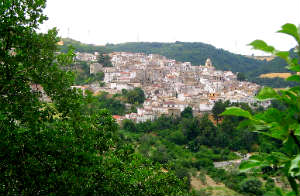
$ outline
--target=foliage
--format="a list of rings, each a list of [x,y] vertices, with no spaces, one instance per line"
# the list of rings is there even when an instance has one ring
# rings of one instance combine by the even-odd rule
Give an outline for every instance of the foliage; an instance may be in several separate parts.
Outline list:
[[[90,84],[97,81],[99,82],[103,81],[104,77],[104,73],[103,72],[99,72],[95,74],[90,74],[89,64],[87,62],[78,60],[74,63],[73,63],[65,68],[66,69],[73,71],[75,74],[75,79],[74,84],[77,85]]]
[[[239,72],[237,75],[237,80],[240,81],[245,81],[246,78],[244,74]]]
[[[5,0],[0,2],[0,120],[0,195],[178,195],[182,195],[186,191],[184,182],[176,177],[173,172],[163,173],[161,165],[153,163],[149,160],[134,152],[133,147],[123,144],[117,136],[118,126],[108,111],[99,109],[91,110],[87,107],[93,102],[91,94],[84,95],[81,91],[70,88],[74,81],[74,75],[71,71],[60,68],[71,65],[74,55],[71,50],[66,54],[58,52],[57,44],[59,40],[56,29],[49,30],[47,34],[40,34],[35,31],[46,18],[42,13],[46,1],[29,1],[25,0],[13,1]],[[46,94],[51,102],[43,102],[42,94]]]
[[[193,118],[193,111],[191,107],[186,107],[181,113],[181,118]]]
[[[122,121],[122,128],[127,131],[132,132],[136,132],[137,130],[135,125],[134,122],[128,119],[126,119]]]
[[[228,101],[224,103],[223,102],[222,100],[218,100],[217,103],[216,101],[212,109],[212,113],[214,118],[217,122],[218,123],[220,118],[220,114],[225,111],[225,108],[229,106],[229,101]]]
[[[107,54],[100,53],[97,58],[97,62],[103,65],[103,67],[111,67],[114,65],[112,65],[110,56]]]
[[[67,52],[69,47],[71,46],[73,47],[75,51],[80,52],[92,53],[96,52],[101,53],[108,53],[112,51],[107,49],[109,48],[102,46],[98,46],[91,44],[85,44],[78,41],[74,40],[70,38],[63,38],[60,40],[62,40],[64,44],[61,46],[59,46],[60,51],[63,52]]]
[[[278,57],[270,61],[262,61],[251,58],[244,56],[231,53],[222,49],[218,49],[211,45],[197,42],[180,42],[178,41],[174,43],[144,42],[132,42],[120,44],[107,44],[106,47],[109,50],[116,51],[133,52],[151,54],[159,54],[178,61],[186,62],[186,61],[190,62],[194,65],[203,65],[208,57],[212,59],[214,65],[217,69],[224,70],[228,70],[239,73],[238,76],[245,76],[249,81],[257,83],[262,85],[266,85],[279,88],[279,87],[294,86],[296,85],[295,82],[291,82],[285,81],[280,78],[259,78],[260,74],[278,72],[286,72],[285,66],[288,64],[284,61]],[[291,51],[292,56],[297,55]],[[244,80],[244,77],[239,78]]]
[[[300,119],[300,91],[299,87],[300,86],[277,91],[269,87],[263,87],[256,98],[263,100],[268,100],[273,99],[277,100],[285,106],[282,111],[272,107],[261,113],[253,115],[243,109],[237,108],[227,108],[223,115],[243,116],[249,119],[241,124],[240,128],[248,127],[263,135],[273,138],[281,142],[282,148],[282,152],[274,151],[267,155],[263,154],[253,155],[250,160],[241,164],[239,169],[248,170],[255,167],[264,167],[268,166],[282,170],[282,171],[288,179],[291,187],[293,191],[287,194],[290,195],[300,195],[299,190],[300,166],[300,129],[299,125]],[[288,64],[287,68],[292,71],[296,72],[300,72],[299,58],[291,58],[288,51],[277,51],[274,47],[267,45],[264,41],[256,40],[250,44],[256,49],[271,53],[285,60]],[[297,42],[297,52],[300,53],[299,48],[300,42],[299,38],[300,30],[291,24],[285,24],[279,32],[292,35]],[[293,75],[286,79],[288,80],[297,82],[299,86],[300,75]],[[277,195],[284,195],[284,193],[278,189]]]
[[[107,92],[103,92],[99,94],[94,96],[90,91],[87,90],[85,91],[87,102],[86,106],[81,110],[85,111],[90,114],[100,109],[108,109],[112,115],[124,115],[126,112],[126,108],[124,103],[123,103],[119,100],[113,97],[111,99]]]
[[[140,88],[134,88],[133,90],[129,90],[126,94],[126,96],[128,103],[135,104],[135,103],[139,104],[143,103],[145,99],[145,95],[143,90]]]
[[[245,179],[241,182],[240,187],[241,185],[241,190],[247,194],[248,195],[255,195],[259,196],[262,195],[263,192],[262,187],[262,182],[255,178],[248,178],[250,179]]]
[[[219,49],[207,44],[196,42],[189,43],[185,42],[166,43],[152,42],[134,42],[119,44],[108,44],[105,46],[97,46],[89,44],[84,44],[69,38],[63,38],[64,45],[60,47],[62,52],[66,52],[71,44],[75,49],[75,51],[92,53],[97,52],[106,54],[113,51],[119,51],[151,54],[160,54],[169,58],[175,59],[183,62],[188,61],[195,65],[203,65],[209,56],[213,61],[214,66],[218,69],[223,70],[229,70],[240,73],[237,75],[243,75],[250,81],[266,86],[277,87],[296,86],[295,82],[286,81],[280,78],[259,78],[259,75],[266,73],[274,73],[286,72],[285,66],[287,65],[285,61],[279,57],[277,57],[270,61],[262,61],[231,53],[222,49]],[[291,49],[291,56],[296,56],[297,54]]]

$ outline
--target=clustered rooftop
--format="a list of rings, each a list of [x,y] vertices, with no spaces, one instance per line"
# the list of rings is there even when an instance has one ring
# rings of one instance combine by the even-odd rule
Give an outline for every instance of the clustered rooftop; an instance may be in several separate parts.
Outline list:
[[[190,62],[179,62],[160,55],[152,54],[147,55],[142,53],[115,52],[109,54],[113,67],[104,67],[100,64],[95,62],[96,55],[85,53],[77,53],[77,59],[90,61],[90,74],[94,74],[101,71],[105,73],[104,81],[107,85],[104,87],[99,87],[97,83],[90,86],[94,91],[105,91],[111,93],[119,92],[123,89],[129,90],[139,86],[144,90],[146,97],[143,107],[139,108],[137,113],[128,114],[124,117],[116,116],[117,120],[128,118],[138,122],[149,120],[153,120],[154,118],[163,114],[172,115],[177,115],[188,106],[192,107],[195,113],[200,113],[210,111],[217,100],[228,100],[231,102],[242,102],[253,103],[257,101],[254,98],[255,92],[259,89],[259,85],[244,81],[238,81],[236,75],[230,71],[225,71],[215,70],[210,58],[206,59],[205,65],[196,66],[192,66]]]

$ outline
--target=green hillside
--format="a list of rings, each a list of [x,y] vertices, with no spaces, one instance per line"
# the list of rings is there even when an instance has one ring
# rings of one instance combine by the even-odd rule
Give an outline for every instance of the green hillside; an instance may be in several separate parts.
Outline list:
[[[97,45],[81,43],[82,42],[69,38],[63,38],[62,40],[64,44],[60,46],[60,50],[63,52],[67,52],[67,51],[70,45],[71,46],[76,50],[74,51],[83,52],[91,53],[96,52],[101,52],[105,53],[110,52],[105,46],[97,46]]]
[[[246,71],[259,68],[265,62],[252,59],[248,58],[241,55],[234,54],[229,52],[222,49],[219,49],[211,45],[197,42],[190,43],[178,41],[174,43],[160,43],[152,42],[154,43],[146,42],[135,42],[120,44],[110,44],[105,46],[113,51],[121,51],[136,52],[160,54],[169,58],[175,59],[179,61],[188,61],[195,65],[204,65],[206,59],[211,58],[215,67],[222,70],[230,70],[234,72],[246,72]]]
[[[175,60],[184,62],[188,61],[195,65],[204,65],[206,58],[211,58],[214,66],[220,70],[229,70],[235,72],[240,72],[244,74],[249,81],[255,82],[261,85],[265,85],[273,87],[285,87],[294,85],[293,83],[284,81],[284,79],[278,78],[259,78],[259,74],[274,72],[286,72],[285,68],[286,64],[283,60],[279,59],[278,57],[268,62],[245,57],[245,56],[232,53],[223,49],[220,49],[208,44],[197,42],[178,42],[172,43],[146,42],[131,42],[119,44],[108,44],[105,46],[98,46],[89,44],[85,44],[68,38],[69,39],[63,39],[65,45],[61,47],[62,51],[66,51],[68,45],[72,45],[78,52],[92,52],[96,51],[105,53],[114,51],[135,52],[133,53],[159,54]]]

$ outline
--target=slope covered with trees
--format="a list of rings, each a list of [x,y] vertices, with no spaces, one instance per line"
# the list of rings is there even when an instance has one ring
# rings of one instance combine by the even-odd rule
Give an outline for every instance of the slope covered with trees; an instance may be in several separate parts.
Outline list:
[[[171,165],[170,169],[174,170],[176,174],[179,178],[187,177],[188,180],[186,186],[196,188],[191,185],[192,179],[198,178],[205,183],[205,176],[208,175],[216,182],[222,182],[226,187],[238,192],[238,195],[262,195],[270,191],[275,191],[275,186],[274,181],[271,177],[278,179],[282,174],[275,171],[269,171],[269,173],[262,173],[259,175],[254,175],[250,173],[242,173],[233,167],[227,169],[214,167],[214,162],[226,161],[236,159],[241,159],[240,155],[259,151],[261,152],[268,153],[281,148],[277,141],[255,133],[247,129],[239,130],[235,127],[246,118],[230,116],[222,117],[221,114],[226,108],[233,105],[242,107],[251,114],[255,114],[263,108],[252,109],[246,104],[235,104],[227,102],[219,102],[214,108],[214,116],[215,120],[219,119],[219,124],[214,124],[211,120],[211,118],[207,115],[193,117],[191,108],[187,108],[182,112],[180,117],[174,117],[162,116],[153,121],[148,121],[140,123],[135,123],[129,120],[124,120],[122,124],[121,136],[124,141],[129,143],[133,143],[137,146],[137,150],[146,157],[151,159],[155,162],[162,164]],[[204,188],[195,191],[201,195],[210,195],[208,189]]]
[[[65,52],[67,52],[69,50],[69,46],[71,46],[76,50],[74,51],[81,52],[93,53],[96,52],[103,53],[112,52],[109,50],[104,46],[97,46],[97,45],[81,43],[82,42],[69,38],[64,38],[60,41],[63,41],[63,45],[60,45],[59,47],[60,51]]]

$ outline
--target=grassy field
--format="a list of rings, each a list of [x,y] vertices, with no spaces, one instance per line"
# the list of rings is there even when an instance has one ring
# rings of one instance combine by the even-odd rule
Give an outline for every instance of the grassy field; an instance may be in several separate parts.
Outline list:
[[[273,78],[277,77],[285,79],[286,78],[292,75],[289,73],[268,73],[266,74],[262,74],[258,77],[263,78]]]

